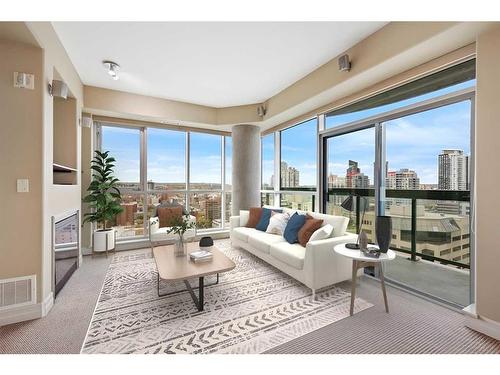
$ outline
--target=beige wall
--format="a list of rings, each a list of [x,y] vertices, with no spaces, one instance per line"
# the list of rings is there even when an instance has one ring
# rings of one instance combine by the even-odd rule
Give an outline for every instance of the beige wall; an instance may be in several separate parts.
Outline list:
[[[76,135],[77,175],[77,185],[54,185],[52,168],[53,160],[53,130],[54,112],[53,99],[46,88],[54,78],[61,79],[67,84],[72,95],[76,101],[77,116],[80,118],[83,100],[83,86],[78,75],[50,22],[26,22],[27,26],[43,50],[43,108],[42,112],[43,120],[43,134],[42,143],[44,148],[42,163],[43,173],[42,177],[43,185],[43,213],[42,222],[43,228],[42,241],[39,247],[42,254],[42,290],[38,300],[43,301],[50,297],[52,290],[52,237],[51,220],[52,216],[59,216],[74,210],[81,210],[81,189],[80,162],[81,128],[76,124],[78,128]]]
[[[41,273],[42,211],[42,158],[43,150],[42,139],[43,135],[42,100],[42,93],[44,86],[42,67],[43,61],[42,50],[33,46],[14,42],[0,41],[0,195],[2,203],[2,213],[0,217],[0,279],[37,274],[38,295],[40,295],[42,282]],[[13,88],[13,75],[14,71],[35,74],[35,90]],[[16,193],[16,179],[27,178],[30,183],[30,193]]]
[[[171,125],[192,126],[197,126],[202,128],[217,129],[224,131],[230,131],[230,127],[243,121],[250,122],[257,122],[262,120],[257,114],[258,104],[254,104],[222,108],[217,108],[198,105],[165,99],[129,93],[113,90],[89,86],[84,86],[84,92],[85,102],[84,106],[86,111],[97,115],[133,119],[145,121],[164,121]]]
[[[142,116],[146,119],[151,118],[174,121],[184,121],[189,123],[214,124],[216,121],[216,109],[209,107],[141,95],[133,94],[114,90],[85,86],[85,109],[90,112],[96,114],[110,114],[121,117],[129,117]]]
[[[477,42],[477,84],[476,107],[476,150],[475,154],[476,180],[476,259],[477,267],[476,278],[477,282],[476,295],[476,312],[481,316],[495,321],[500,322],[500,293],[498,289],[500,285],[500,242],[499,232],[500,220],[498,215],[500,211],[500,201],[499,197],[500,175],[497,170],[500,163],[498,151],[500,147],[500,98],[499,94],[500,86],[500,27],[480,35]]]

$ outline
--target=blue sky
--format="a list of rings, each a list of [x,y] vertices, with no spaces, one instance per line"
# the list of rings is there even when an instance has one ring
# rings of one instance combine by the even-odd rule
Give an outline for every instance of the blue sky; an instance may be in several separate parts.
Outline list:
[[[147,153],[147,165],[148,181],[151,180],[155,182],[170,183],[185,183],[185,163],[186,141],[186,133],[177,131],[158,129],[152,128],[148,128]]]
[[[152,128],[148,128],[147,150],[148,180],[163,183],[180,183],[185,182],[185,161],[186,133],[178,131]],[[140,170],[140,130],[114,127],[104,127],[102,144],[103,150],[110,150],[112,155],[117,159],[115,173],[120,180],[126,182],[139,182]],[[191,133],[190,177],[192,183],[220,183],[222,136],[199,133]],[[226,149],[227,157],[231,157],[230,140]],[[230,165],[227,174],[231,175]]]
[[[102,136],[102,151],[110,151],[110,155],[116,158],[115,169],[115,173],[116,177],[125,182],[140,182],[140,131],[135,129],[112,127],[103,127]]]

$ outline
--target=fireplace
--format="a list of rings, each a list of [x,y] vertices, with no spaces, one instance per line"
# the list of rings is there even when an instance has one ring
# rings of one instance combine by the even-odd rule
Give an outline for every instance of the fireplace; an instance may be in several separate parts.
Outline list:
[[[75,271],[79,266],[79,255],[80,251],[79,240],[79,210],[69,214],[52,218],[53,225],[52,229],[53,237],[53,258],[54,286],[53,288],[55,297],[59,293]]]

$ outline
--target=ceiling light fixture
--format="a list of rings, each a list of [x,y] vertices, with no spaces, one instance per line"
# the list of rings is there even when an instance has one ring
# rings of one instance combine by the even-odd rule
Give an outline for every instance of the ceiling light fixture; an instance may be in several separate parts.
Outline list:
[[[108,74],[115,80],[117,80],[119,79],[118,72],[120,70],[120,66],[116,63],[112,61],[107,61],[106,59],[103,63],[104,67],[108,70]]]

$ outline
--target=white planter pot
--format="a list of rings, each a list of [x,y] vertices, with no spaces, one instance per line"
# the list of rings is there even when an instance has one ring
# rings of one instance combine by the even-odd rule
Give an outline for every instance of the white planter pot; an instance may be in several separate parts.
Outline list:
[[[105,230],[98,230],[94,231],[93,236],[93,252],[103,252],[113,250],[115,247],[115,229],[107,229]]]

